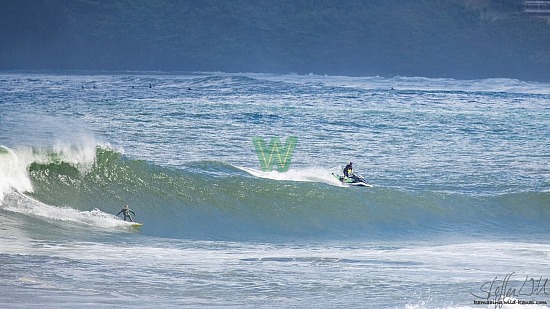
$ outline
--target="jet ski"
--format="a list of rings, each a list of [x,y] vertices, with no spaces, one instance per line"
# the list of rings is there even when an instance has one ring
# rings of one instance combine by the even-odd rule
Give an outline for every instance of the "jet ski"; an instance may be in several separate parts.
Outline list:
[[[362,176],[354,174],[349,177],[340,176],[333,173],[332,175],[336,177],[338,180],[344,184],[354,186],[373,187],[373,185],[371,184],[365,179]]]

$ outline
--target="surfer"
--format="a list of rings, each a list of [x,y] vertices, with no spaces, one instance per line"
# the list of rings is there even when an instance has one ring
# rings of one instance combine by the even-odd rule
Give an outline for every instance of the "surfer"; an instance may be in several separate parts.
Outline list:
[[[351,177],[349,176],[353,175],[353,171],[352,162],[351,162],[347,165],[346,166],[343,171],[344,177],[344,178]]]
[[[125,207],[116,215],[118,216],[122,213],[124,216],[124,220],[125,222],[128,217],[129,221],[134,222],[130,215],[130,211],[135,217],[136,214],[131,209],[130,210],[128,205],[123,206]]]

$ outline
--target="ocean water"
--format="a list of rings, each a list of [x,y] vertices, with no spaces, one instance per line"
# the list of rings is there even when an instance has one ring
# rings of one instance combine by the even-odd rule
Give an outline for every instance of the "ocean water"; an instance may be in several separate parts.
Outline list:
[[[550,84],[504,79],[466,80],[415,78],[350,77],[211,73],[61,72],[2,72],[0,76],[0,308],[226,308],[548,308],[550,290]],[[290,136],[298,138],[287,172],[263,171],[252,138],[262,137],[268,145],[271,138],[279,138],[283,147]],[[367,178],[374,188],[344,186],[334,178],[352,160],[355,172]],[[136,212],[135,220],[145,225],[138,229],[114,216],[126,204]]]

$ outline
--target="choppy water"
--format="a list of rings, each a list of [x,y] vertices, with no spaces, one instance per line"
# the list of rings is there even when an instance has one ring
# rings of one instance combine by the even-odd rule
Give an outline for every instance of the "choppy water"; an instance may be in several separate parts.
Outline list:
[[[0,268],[0,306],[10,308],[43,307],[293,307],[436,308],[495,307],[475,304],[473,300],[499,300],[497,286],[517,287],[510,300],[549,301],[550,289],[545,280],[550,277],[550,225],[550,85],[502,79],[469,81],[417,78],[361,78],[312,76],[207,73],[179,74],[141,73],[80,73],[4,73],[0,75]],[[288,173],[263,172],[251,138],[258,136],[264,139],[298,137]],[[366,177],[375,188],[344,187],[332,176],[353,160],[356,172]],[[128,203],[144,226],[137,230],[113,216]],[[546,307],[542,304],[521,307]]]

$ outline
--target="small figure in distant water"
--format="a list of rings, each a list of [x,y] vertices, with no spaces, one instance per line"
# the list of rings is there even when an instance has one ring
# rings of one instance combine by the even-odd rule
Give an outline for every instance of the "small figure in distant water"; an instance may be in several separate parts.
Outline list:
[[[351,162],[347,165],[346,166],[343,171],[344,177],[345,178],[349,177],[353,175],[353,171],[352,162]]]
[[[152,88],[152,84],[149,83],[149,88]]]
[[[84,88],[84,86],[80,86],[82,87],[83,90]]]
[[[130,210],[128,205],[123,206],[125,207],[116,215],[118,216],[122,213],[124,216],[124,222],[128,218],[130,222],[134,222],[131,216],[130,217],[130,212],[135,216],[136,214],[131,209]]]

